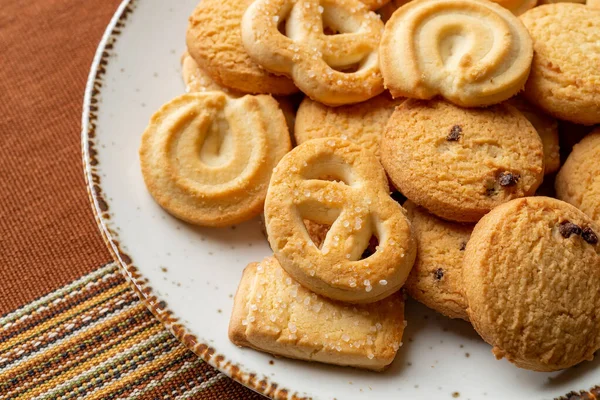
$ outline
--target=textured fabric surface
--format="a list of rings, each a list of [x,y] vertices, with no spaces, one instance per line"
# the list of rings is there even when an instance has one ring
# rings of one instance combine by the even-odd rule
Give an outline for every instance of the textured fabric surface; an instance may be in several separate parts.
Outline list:
[[[137,299],[113,265],[97,269],[111,260],[95,224],[84,183],[80,146],[80,123],[83,92],[95,50],[105,28],[120,0],[87,1],[55,0],[32,2],[3,0],[0,12],[0,314],[0,351],[0,398],[61,398],[61,393],[67,398],[128,398],[135,394],[141,398],[251,399],[260,397],[211,368],[177,342]],[[68,284],[77,279],[86,284]]]
[[[223,374],[210,367],[176,340],[152,315],[138,299],[114,263],[110,263],[57,290],[34,301],[0,318],[0,394],[0,399],[118,399],[130,398],[149,399],[258,399],[262,398],[230,380]]]

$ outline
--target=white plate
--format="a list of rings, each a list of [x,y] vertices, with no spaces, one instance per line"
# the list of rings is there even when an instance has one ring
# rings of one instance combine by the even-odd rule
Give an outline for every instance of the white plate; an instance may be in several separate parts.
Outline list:
[[[107,243],[148,306],[184,343],[214,366],[257,391],[282,398],[305,397],[316,399],[453,399],[552,399],[573,390],[589,389],[600,382],[600,361],[587,362],[566,371],[548,374],[521,370],[505,361],[496,361],[486,345],[467,323],[444,318],[413,302],[407,304],[408,327],[405,334],[404,344],[390,369],[380,373],[275,358],[252,350],[238,348],[230,343],[227,336],[228,321],[234,294],[244,265],[270,254],[257,220],[233,228],[219,229],[196,228],[174,219],[154,203],[144,186],[137,153],[141,135],[152,113],[164,103],[183,92],[179,60],[185,46],[184,40],[188,17],[198,0],[161,1],[145,0],[133,4],[123,3],[108,26],[92,65],[84,102],[82,137],[85,173],[98,223]]]

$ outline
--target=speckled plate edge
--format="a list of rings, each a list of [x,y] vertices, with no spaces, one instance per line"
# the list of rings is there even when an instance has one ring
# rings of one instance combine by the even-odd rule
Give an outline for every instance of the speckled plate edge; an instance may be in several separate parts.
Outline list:
[[[97,225],[103,239],[113,258],[121,268],[123,274],[141,300],[158,320],[184,345],[208,363],[236,381],[261,394],[277,400],[307,400],[311,398],[301,396],[265,378],[259,379],[257,373],[245,369],[229,361],[208,344],[202,343],[185,327],[168,307],[165,301],[153,294],[153,290],[148,284],[148,280],[140,274],[131,257],[121,248],[116,231],[109,227],[109,205],[103,194],[100,177],[97,173],[98,160],[96,158],[95,142],[98,101],[106,72],[106,67],[114,45],[126,23],[128,16],[134,11],[137,0],[123,0],[110,21],[100,41],[90,69],[84,95],[82,114],[82,158],[87,191]],[[596,387],[589,390],[574,391],[557,398],[557,400],[600,400],[600,387]]]
[[[153,294],[153,290],[148,284],[148,280],[140,274],[133,259],[122,249],[116,231],[109,226],[109,205],[103,194],[100,176],[97,172],[98,161],[95,141],[99,94],[103,85],[106,67],[114,45],[122,31],[129,15],[134,11],[137,0],[123,0],[108,25],[101,39],[92,63],[85,90],[82,114],[82,157],[87,191],[97,225],[105,243],[130,285],[156,318],[180,341],[188,348],[208,363],[236,381],[259,393],[277,400],[306,400],[311,399],[291,392],[266,378],[259,379],[258,374],[247,370],[229,361],[208,344],[202,343],[185,327],[168,307],[165,301]]]

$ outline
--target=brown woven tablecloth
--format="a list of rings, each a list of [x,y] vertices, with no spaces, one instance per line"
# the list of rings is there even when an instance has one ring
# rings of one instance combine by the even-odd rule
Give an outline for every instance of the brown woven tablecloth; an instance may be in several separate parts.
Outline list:
[[[83,93],[93,55],[106,25],[119,4],[118,0],[91,1],[59,0],[31,2],[4,0],[0,8],[0,316],[0,393],[0,398],[80,398],[176,398],[225,399],[261,398],[213,369],[184,348],[158,323],[138,300],[118,272],[97,230],[88,200],[82,170],[80,144],[80,121]]]

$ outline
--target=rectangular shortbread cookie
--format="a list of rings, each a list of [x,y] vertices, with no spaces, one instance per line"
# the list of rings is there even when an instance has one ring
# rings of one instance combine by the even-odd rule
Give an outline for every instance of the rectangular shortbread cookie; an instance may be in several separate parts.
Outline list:
[[[259,263],[251,263],[245,269],[235,297],[229,328],[229,337],[234,344],[286,357],[375,370],[382,370],[392,362],[400,345],[405,325],[404,318],[404,301],[401,292],[375,303],[358,305],[340,303],[315,294],[294,281],[285,271],[274,257],[269,257]]]

